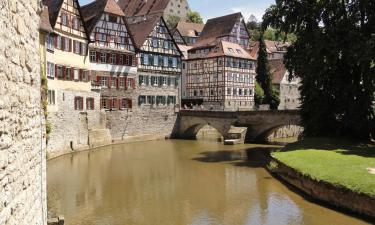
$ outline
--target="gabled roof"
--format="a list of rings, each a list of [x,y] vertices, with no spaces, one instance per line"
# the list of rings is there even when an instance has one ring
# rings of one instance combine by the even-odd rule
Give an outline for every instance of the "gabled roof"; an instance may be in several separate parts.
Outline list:
[[[224,41],[219,41],[213,46],[209,46],[210,50],[207,54],[202,57],[207,58],[209,58],[222,56],[226,56],[238,58],[253,60],[254,59],[243,47],[238,44],[230,42]],[[188,52],[200,49],[204,49],[208,47],[200,46],[188,50]]]
[[[41,13],[40,18],[39,30],[49,33],[50,33],[54,32],[52,26],[51,27],[49,16],[49,12],[48,7],[44,6]]]
[[[57,18],[61,9],[62,5],[64,2],[64,0],[43,0],[43,5],[48,6],[50,25],[51,23],[52,28],[54,28],[56,24]],[[83,25],[84,24],[84,28],[86,36],[89,36],[86,34],[88,34],[87,29],[84,23],[81,9],[80,5],[78,0],[72,0],[76,2],[78,9],[79,14],[82,20]],[[88,37],[86,38],[89,39]]]
[[[43,4],[48,7],[50,23],[52,27],[54,27],[56,23],[59,12],[64,1],[65,0],[43,0]]]
[[[187,37],[196,37],[198,36],[197,33],[201,33],[203,30],[205,25],[204,24],[192,23],[181,21],[177,24],[176,28],[180,33],[182,36]]]
[[[88,32],[91,33],[95,26],[98,21],[101,17],[104,12],[118,16],[124,17],[125,15],[122,11],[121,9],[115,1],[116,0],[97,0],[93,2],[84,6],[83,5],[81,9],[82,11],[82,15]]]
[[[162,15],[168,5],[170,0],[118,0],[118,4],[121,8],[127,17],[139,16],[146,15],[154,14],[158,14]]]
[[[236,13],[228,15],[211,19],[208,20],[202,32],[197,41],[197,45],[208,45],[213,44],[216,40],[217,38],[230,35],[233,28],[237,21],[241,18],[242,18],[242,14],[240,13]]]
[[[129,24],[129,28],[131,33],[133,36],[134,42],[137,48],[140,49],[147,39],[153,30],[157,25],[160,20],[165,26],[172,40],[181,56],[183,55],[177,44],[174,39],[172,34],[169,29],[164,20],[163,17],[149,17],[139,22]]]
[[[183,42],[182,44],[187,45],[187,44],[184,38],[181,34],[177,28],[172,29],[171,31],[173,38],[174,38],[176,34],[178,35]]]
[[[134,38],[135,43],[139,49],[142,45],[143,45],[149,35],[153,30],[161,18],[159,17],[151,17],[144,20],[143,20],[139,22],[131,24],[129,24],[129,28]]]
[[[287,71],[284,64],[283,59],[277,59],[275,60],[269,60],[270,70],[271,68],[270,72],[271,72],[273,76],[272,83],[275,84],[280,84]]]

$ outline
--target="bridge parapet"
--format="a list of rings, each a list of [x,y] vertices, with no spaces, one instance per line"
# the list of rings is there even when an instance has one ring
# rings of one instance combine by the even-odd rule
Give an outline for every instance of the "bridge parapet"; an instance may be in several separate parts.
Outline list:
[[[299,110],[281,110],[259,111],[238,111],[234,112],[230,111],[209,111],[187,110],[181,110],[179,113],[179,120],[173,135],[174,138],[185,139],[195,139],[198,132],[204,125],[210,125],[219,131],[226,140],[231,126],[242,127],[248,127],[247,140],[249,142],[258,141],[266,138],[268,134],[281,127],[289,125],[299,125],[300,121]]]

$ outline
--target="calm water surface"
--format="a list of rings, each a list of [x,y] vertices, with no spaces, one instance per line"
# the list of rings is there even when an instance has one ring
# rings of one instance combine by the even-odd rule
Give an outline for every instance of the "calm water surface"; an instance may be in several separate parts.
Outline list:
[[[260,147],[252,145],[224,146],[220,143],[196,141],[157,141],[113,146],[93,151],[60,157],[48,163],[48,206],[50,215],[65,215],[66,225],[264,225],[297,225],[301,224],[308,225],[319,224],[330,225],[334,224],[345,225],[368,224],[362,221],[306,201],[273,178],[262,167],[257,158],[251,152]],[[250,162],[246,162],[246,153],[245,149],[249,149]]]

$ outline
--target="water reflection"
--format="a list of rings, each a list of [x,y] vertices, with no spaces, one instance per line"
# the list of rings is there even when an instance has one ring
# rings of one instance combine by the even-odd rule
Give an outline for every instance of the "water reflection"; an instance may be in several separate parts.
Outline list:
[[[366,224],[361,221],[308,202],[289,190],[269,175],[262,167],[263,160],[257,151],[264,150],[258,146],[247,145],[225,146],[219,143],[209,142],[183,141],[158,141],[114,146],[92,152],[86,152],[70,156],[65,156],[48,163],[48,205],[51,215],[65,215],[67,225],[133,225],[137,224],[146,225],[180,225],[197,224],[201,225],[290,224]],[[247,152],[242,150],[247,148],[252,148]],[[252,160],[244,161],[248,156]]]

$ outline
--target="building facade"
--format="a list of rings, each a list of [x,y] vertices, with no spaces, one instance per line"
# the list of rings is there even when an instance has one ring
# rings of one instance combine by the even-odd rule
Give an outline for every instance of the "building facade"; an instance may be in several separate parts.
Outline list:
[[[48,152],[56,150],[72,150],[88,146],[88,127],[93,128],[99,126],[99,109],[100,93],[92,91],[91,86],[91,81],[90,64],[88,54],[88,39],[82,18],[78,0],[45,0],[44,3],[48,8],[49,12],[49,21],[54,31],[46,37],[46,63],[45,67],[48,80],[48,120],[51,125],[51,132],[47,147]]]
[[[123,12],[114,0],[98,0],[81,8],[90,40],[89,49],[90,67],[91,71],[93,88],[100,90],[101,95],[100,108],[107,110],[131,110],[133,106],[133,94],[136,88],[137,62],[133,38],[129,32]]]
[[[196,47],[188,51],[186,82],[186,86],[187,98],[183,100],[183,108],[189,108],[198,105],[204,109],[211,110],[226,110],[230,111],[245,110],[253,110],[254,104],[255,62],[246,51],[238,44],[223,41],[219,41],[217,45],[210,47]]]

